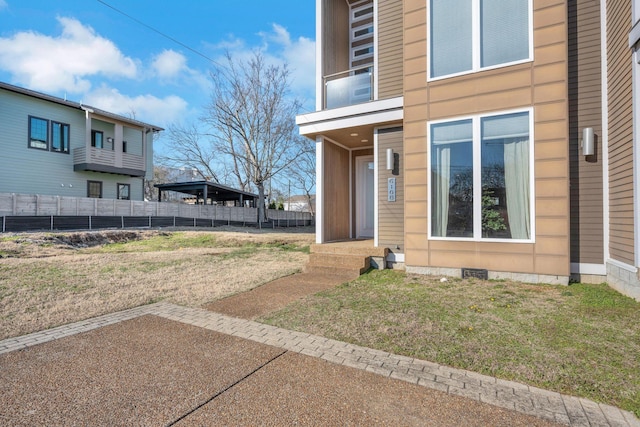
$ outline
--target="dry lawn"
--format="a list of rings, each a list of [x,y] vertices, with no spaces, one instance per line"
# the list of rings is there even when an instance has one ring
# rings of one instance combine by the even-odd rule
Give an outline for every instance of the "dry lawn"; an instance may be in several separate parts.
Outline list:
[[[189,306],[198,306],[240,292],[245,291],[280,277],[300,271],[309,257],[300,249],[312,243],[313,235],[309,229],[296,229],[291,232],[277,232],[227,228],[222,231],[185,231],[171,232],[149,231],[116,231],[96,233],[49,233],[6,235],[0,236],[0,339],[16,336],[161,300]]]

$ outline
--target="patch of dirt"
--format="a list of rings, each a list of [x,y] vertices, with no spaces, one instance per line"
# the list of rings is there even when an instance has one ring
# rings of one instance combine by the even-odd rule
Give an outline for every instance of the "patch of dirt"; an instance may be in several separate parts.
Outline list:
[[[38,258],[54,256],[66,253],[73,250],[104,245],[145,239],[164,232],[149,230],[106,230],[102,231],[74,232],[68,233],[26,233],[6,234],[0,241],[0,258]]]

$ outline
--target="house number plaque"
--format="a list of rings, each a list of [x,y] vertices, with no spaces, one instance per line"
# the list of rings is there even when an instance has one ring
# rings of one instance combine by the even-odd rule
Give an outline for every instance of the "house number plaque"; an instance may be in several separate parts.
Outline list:
[[[388,201],[391,202],[395,202],[396,200],[396,178],[388,178]]]

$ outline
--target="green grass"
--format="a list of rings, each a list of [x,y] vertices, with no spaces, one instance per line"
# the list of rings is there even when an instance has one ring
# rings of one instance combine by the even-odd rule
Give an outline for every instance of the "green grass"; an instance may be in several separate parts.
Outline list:
[[[528,285],[507,281],[493,281],[450,279],[446,282],[423,276],[412,276],[392,271],[373,271],[352,282],[314,296],[263,319],[273,325],[317,334],[336,339],[533,385],[567,394],[580,396],[640,413],[640,304],[603,285],[574,284],[570,286]]]
[[[299,246],[295,244],[285,242],[255,243],[240,242],[231,240],[218,239],[213,233],[205,233],[199,234],[195,233],[174,232],[170,233],[162,233],[146,239],[124,242],[113,243],[93,248],[85,249],[84,252],[91,253],[118,253],[141,252],[172,251],[193,248],[239,248],[233,252],[237,256],[250,255],[260,248],[276,249],[286,251],[296,251],[309,253],[309,246]]]

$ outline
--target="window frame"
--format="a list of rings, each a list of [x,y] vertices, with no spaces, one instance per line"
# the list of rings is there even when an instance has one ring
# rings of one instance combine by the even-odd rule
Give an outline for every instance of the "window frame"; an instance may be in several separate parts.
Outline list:
[[[431,69],[432,57],[429,47],[427,54],[427,80],[428,82],[441,80],[506,67],[534,61],[533,6],[533,0],[528,0],[528,9],[529,57],[524,59],[483,67],[481,65],[482,40],[481,33],[481,0],[470,0],[472,3],[472,69],[454,73],[435,77],[431,75]],[[426,4],[427,14],[427,22],[430,22],[432,0],[427,0]],[[431,46],[431,26],[427,24],[427,46]]]
[[[33,149],[44,151],[49,151],[50,143],[49,120],[40,117],[29,115],[28,118],[28,148]],[[45,147],[41,147],[33,146],[32,143],[33,138],[32,137],[32,119],[40,120],[46,123],[45,140]]]
[[[117,200],[131,200],[131,184],[125,183],[117,183]],[[127,197],[121,197],[121,187],[127,187]]]
[[[100,149],[104,149],[105,141],[104,136],[104,132],[99,130],[96,130],[92,129],[91,132],[91,147]],[[101,135],[101,146],[99,147],[97,146],[96,141],[96,137],[97,133]]]
[[[102,181],[88,180],[87,183],[87,198],[97,198],[102,199],[103,197],[103,183]],[[91,185],[94,184],[99,184],[100,191],[98,197],[95,197],[91,196]]]
[[[50,149],[49,151],[54,152],[68,154],[70,153],[70,125],[66,123],[60,122],[51,119],[51,140],[49,145]],[[61,129],[67,128],[67,138],[65,148],[61,150],[54,149],[53,143],[54,141],[54,128],[56,124],[61,126]],[[64,143],[62,136],[65,133],[62,133],[61,137],[61,141]]]
[[[427,193],[429,206],[427,210],[428,219],[427,223],[428,233],[428,240],[467,242],[528,244],[535,243],[536,232],[535,227],[536,222],[535,209],[535,164],[534,111],[533,107],[497,111],[472,115],[459,116],[427,122],[427,162],[429,173]],[[530,221],[530,239],[513,239],[482,237],[482,157],[481,153],[482,139],[482,119],[509,115],[528,112],[529,130],[529,179],[530,203],[529,207]],[[432,126],[471,119],[473,131],[472,135],[473,197],[473,237],[459,237],[433,236],[432,217],[432,189],[433,181],[431,177],[432,163],[432,156],[431,151],[432,147],[431,134]]]

